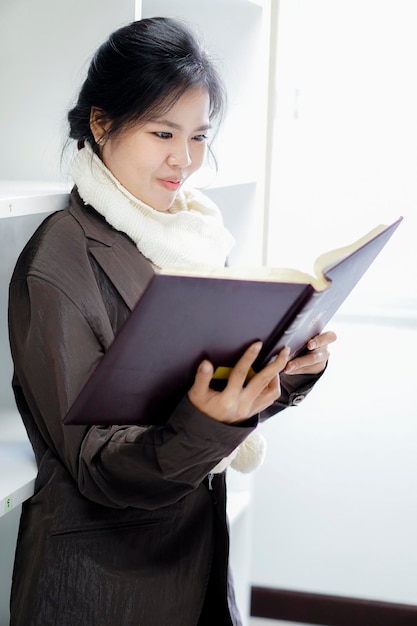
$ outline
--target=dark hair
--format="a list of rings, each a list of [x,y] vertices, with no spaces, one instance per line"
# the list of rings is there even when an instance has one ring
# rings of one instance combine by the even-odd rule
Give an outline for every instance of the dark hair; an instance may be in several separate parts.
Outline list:
[[[170,18],[155,17],[136,21],[115,31],[98,49],[90,65],[86,79],[81,88],[76,106],[69,111],[70,138],[83,142],[87,140],[94,146],[94,140],[90,127],[90,114],[92,106],[102,110],[105,119],[111,121],[109,133],[114,134],[135,123],[157,116],[166,111],[190,88],[201,87],[207,90],[210,102],[210,120],[221,119],[225,106],[226,97],[222,81],[213,63],[193,32],[181,22]]]

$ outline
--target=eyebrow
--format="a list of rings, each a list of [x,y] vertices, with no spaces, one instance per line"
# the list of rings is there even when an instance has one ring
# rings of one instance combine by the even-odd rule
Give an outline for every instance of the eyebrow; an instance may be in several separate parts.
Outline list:
[[[149,121],[161,125],[165,125],[171,128],[178,130],[182,130],[182,126],[180,125],[165,119],[154,119]],[[210,124],[206,124],[196,128],[194,132],[210,130],[213,126]]]

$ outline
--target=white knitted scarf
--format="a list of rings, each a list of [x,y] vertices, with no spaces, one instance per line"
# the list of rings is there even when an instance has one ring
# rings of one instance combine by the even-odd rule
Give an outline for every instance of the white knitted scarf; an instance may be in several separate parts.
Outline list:
[[[199,191],[190,189],[180,190],[171,208],[166,212],[157,211],[136,198],[121,184],[93,151],[87,142],[84,147],[75,155],[72,167],[72,176],[82,200],[102,215],[111,226],[129,236],[144,256],[158,268],[174,265],[207,266],[223,266],[234,243],[233,237],[224,226],[220,211],[212,201]],[[245,473],[253,471],[262,463],[265,453],[265,441],[261,434],[253,430],[241,445],[235,449],[230,456],[224,459],[213,468],[212,473],[220,473],[230,465],[238,471]]]
[[[157,211],[132,195],[114,176],[87,142],[85,147],[78,151],[74,159],[72,169],[72,177],[84,202],[94,207],[106,220],[114,228],[127,234],[135,243],[144,256],[159,268],[175,265],[206,266],[223,266],[234,243],[234,238],[224,226],[221,213],[215,204],[200,191],[189,189],[180,190],[171,208],[166,212]]]

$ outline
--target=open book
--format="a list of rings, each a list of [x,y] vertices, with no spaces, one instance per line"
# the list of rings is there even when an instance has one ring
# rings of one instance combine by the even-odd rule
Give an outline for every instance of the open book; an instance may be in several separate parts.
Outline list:
[[[316,277],[290,269],[255,268],[249,271],[233,267],[220,268],[206,271],[174,268],[154,273],[136,306],[94,371],[63,421],[67,424],[163,424],[192,384],[199,363],[207,357],[216,369],[215,375],[222,377],[237,361],[249,345],[257,340],[263,341],[263,348],[253,368],[258,371],[284,346],[290,346],[292,358],[304,348],[309,339],[321,332],[395,231],[402,218],[388,226],[379,226],[351,245],[320,255],[315,264]]]

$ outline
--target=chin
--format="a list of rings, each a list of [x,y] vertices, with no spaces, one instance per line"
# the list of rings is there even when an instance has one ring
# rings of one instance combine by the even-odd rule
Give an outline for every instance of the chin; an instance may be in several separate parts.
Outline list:
[[[157,211],[162,212],[168,212],[173,206],[175,202],[177,195],[176,195],[169,201],[161,202],[157,204],[156,203],[154,207]]]

